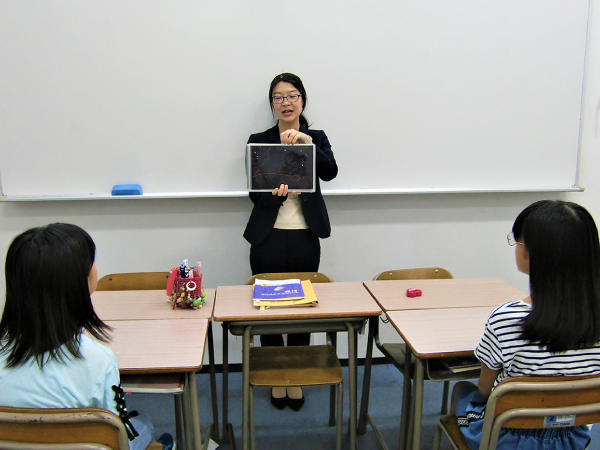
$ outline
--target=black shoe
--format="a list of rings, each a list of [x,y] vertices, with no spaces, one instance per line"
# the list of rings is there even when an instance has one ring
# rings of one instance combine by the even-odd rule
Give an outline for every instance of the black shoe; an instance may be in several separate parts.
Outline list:
[[[293,399],[289,397],[287,397],[287,405],[292,409],[297,412],[300,410],[305,402],[305,399],[303,395],[301,398],[297,399]]]
[[[271,394],[271,403],[279,410],[283,410],[286,406],[288,403],[288,398],[286,397],[276,398]]]

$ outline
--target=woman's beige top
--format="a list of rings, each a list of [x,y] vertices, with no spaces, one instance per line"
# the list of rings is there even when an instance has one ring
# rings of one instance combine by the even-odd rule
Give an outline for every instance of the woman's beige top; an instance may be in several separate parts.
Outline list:
[[[304,229],[308,228],[303,215],[300,199],[300,194],[288,193],[286,202],[284,201],[278,212],[278,215],[274,227],[278,229]]]

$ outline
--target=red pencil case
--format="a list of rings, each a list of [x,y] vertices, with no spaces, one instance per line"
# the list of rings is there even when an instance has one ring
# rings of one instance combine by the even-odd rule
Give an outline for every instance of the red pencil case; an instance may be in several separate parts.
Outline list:
[[[181,277],[179,268],[172,268],[169,277],[167,284],[167,289],[166,293],[172,303],[174,309],[177,305],[182,308],[192,308],[196,309],[204,303],[206,295],[202,288],[202,273],[198,276],[187,278]]]

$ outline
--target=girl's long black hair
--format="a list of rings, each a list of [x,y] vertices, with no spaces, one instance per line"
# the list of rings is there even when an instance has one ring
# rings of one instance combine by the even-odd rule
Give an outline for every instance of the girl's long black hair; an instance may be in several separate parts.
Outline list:
[[[90,235],[78,226],[62,223],[56,223],[26,231],[15,238],[8,249],[5,266],[6,288],[6,301],[0,324],[0,352],[7,354],[7,367],[16,367],[34,357],[41,368],[48,359],[62,359],[69,353],[77,358],[81,358],[79,347],[81,334],[84,330],[97,339],[105,342],[110,339],[106,331],[111,329],[100,320],[94,311],[90,296],[88,279],[95,257],[95,245]]]
[[[597,227],[590,213],[580,205],[571,202],[542,200],[534,203],[520,213],[513,225],[513,233],[516,240],[523,243],[529,255],[529,271],[532,312],[521,321],[523,338],[555,352],[594,346],[600,339],[600,247]]]

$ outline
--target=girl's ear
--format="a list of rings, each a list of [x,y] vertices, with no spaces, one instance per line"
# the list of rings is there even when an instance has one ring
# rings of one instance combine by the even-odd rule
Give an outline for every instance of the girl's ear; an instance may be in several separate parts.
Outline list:
[[[529,263],[530,259],[529,258],[529,254],[526,248],[524,248],[524,254],[526,270],[525,274],[529,274],[530,270],[529,269]]]
[[[530,271],[530,262],[529,253],[527,249],[524,245],[521,245],[522,249],[523,256],[522,257],[522,267],[521,272],[525,274],[529,275]]]
[[[88,284],[90,296],[96,290],[98,282],[97,268],[95,262],[94,262],[88,276]]]
[[[517,268],[520,272],[524,274],[529,275],[530,272],[529,267],[529,254],[524,244],[518,243],[515,246],[515,256]]]

